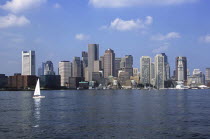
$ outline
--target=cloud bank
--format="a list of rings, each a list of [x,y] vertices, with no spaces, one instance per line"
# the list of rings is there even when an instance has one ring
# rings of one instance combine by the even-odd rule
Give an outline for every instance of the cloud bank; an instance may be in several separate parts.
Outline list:
[[[47,1],[48,0],[10,0],[12,1],[7,1],[5,4],[0,6],[0,8],[8,11],[14,13],[18,13],[22,12],[26,10],[30,10],[32,8],[39,6]]]
[[[100,8],[117,8],[128,7],[132,7],[146,5],[173,5],[186,3],[190,3],[198,1],[199,0],[89,0],[89,4],[93,6],[93,7]]]
[[[143,29],[147,27],[148,25],[152,24],[153,20],[154,19],[150,16],[147,16],[145,20],[138,19],[136,20],[125,20],[118,18],[117,18],[110,23],[110,25],[101,27],[104,29],[111,29],[121,31],[130,31],[134,30]]]
[[[4,28],[15,27],[19,27],[24,26],[31,23],[30,22],[25,16],[18,16],[11,14],[6,15],[8,16],[0,16],[0,28]]]

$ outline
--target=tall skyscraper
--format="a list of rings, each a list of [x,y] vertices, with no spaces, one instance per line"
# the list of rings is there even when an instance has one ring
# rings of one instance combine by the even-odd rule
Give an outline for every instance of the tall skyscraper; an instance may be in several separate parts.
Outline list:
[[[103,62],[104,66],[103,66],[104,68],[104,78],[108,78],[110,76],[115,76],[115,54],[113,50],[111,49],[109,49],[105,51],[104,58],[104,64]]]
[[[81,68],[81,76],[84,77],[85,81],[87,77],[88,72],[87,74],[88,62],[88,53],[84,51],[82,53]]]
[[[94,61],[99,60],[99,45],[97,44],[89,44],[88,47],[88,81],[92,81],[92,74],[94,71]]]
[[[165,53],[161,53],[161,54],[164,58],[165,68],[165,78],[164,76],[165,80],[169,80],[170,78],[170,65],[169,64],[167,55]]]
[[[44,75],[55,75],[53,64],[51,61],[47,61],[44,65]]]
[[[140,59],[140,71],[141,83],[145,85],[148,84],[152,83],[151,82],[150,79],[151,81],[151,57],[147,56],[142,56]]]
[[[70,61],[63,61],[59,62],[59,74],[61,77],[61,86],[63,86],[64,88],[64,86],[68,87],[69,85],[69,77],[72,77],[72,65]]]
[[[206,68],[206,80],[209,81],[210,81],[210,68]]]
[[[164,86],[165,78],[165,69],[164,56],[160,55],[162,54],[157,54],[155,57],[155,86],[159,89],[166,87]]]
[[[187,81],[187,58],[185,57],[180,57],[182,56],[176,58],[176,80],[179,81]]]
[[[72,77],[81,77],[81,62],[80,57],[74,57],[72,63]]]
[[[131,55],[127,55],[121,59],[120,67],[124,72],[128,72],[129,74],[129,76],[133,76],[133,56]]]
[[[205,80],[207,81],[205,81],[208,86],[210,85],[210,68],[206,68],[205,77],[206,77]]]
[[[27,52],[28,51],[22,51],[22,75],[34,75],[36,74],[35,69],[35,51],[31,51]]]
[[[115,76],[118,77],[118,73],[120,69],[121,70],[120,66],[121,58],[115,58]]]

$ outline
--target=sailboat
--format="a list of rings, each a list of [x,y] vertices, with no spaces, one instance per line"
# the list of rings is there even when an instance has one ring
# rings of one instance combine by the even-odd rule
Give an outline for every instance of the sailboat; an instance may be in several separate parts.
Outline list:
[[[45,96],[41,96],[40,91],[40,83],[38,78],[37,82],[36,87],[35,89],[33,98],[36,99],[45,98]]]

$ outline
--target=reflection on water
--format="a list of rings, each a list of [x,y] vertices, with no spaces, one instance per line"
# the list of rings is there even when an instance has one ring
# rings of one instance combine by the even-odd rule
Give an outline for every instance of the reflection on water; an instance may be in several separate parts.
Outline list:
[[[40,112],[41,108],[41,99],[37,98],[38,99],[34,99],[34,115],[35,119],[34,123],[35,121],[35,126],[33,127],[39,127],[40,120],[41,114]]]
[[[210,102],[210,90],[183,90],[179,91],[173,90],[151,91],[132,90],[86,90],[82,91],[42,91],[46,97],[45,99],[32,99],[33,92],[0,92],[0,139],[9,138],[155,138],[159,139],[166,138],[210,138]]]

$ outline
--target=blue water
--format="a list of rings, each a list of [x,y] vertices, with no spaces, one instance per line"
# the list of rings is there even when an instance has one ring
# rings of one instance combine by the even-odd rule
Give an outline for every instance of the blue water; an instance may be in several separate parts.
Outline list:
[[[195,138],[199,139],[204,138],[210,138],[210,90],[172,90],[152,91],[130,90],[86,90],[82,91],[42,91],[42,94],[46,96],[46,99],[36,100],[32,98],[33,92],[0,92],[0,139],[9,138],[28,138],[26,139],[35,138],[103,138],[118,138],[122,139],[137,138],[153,138],[157,139],[170,138]]]

